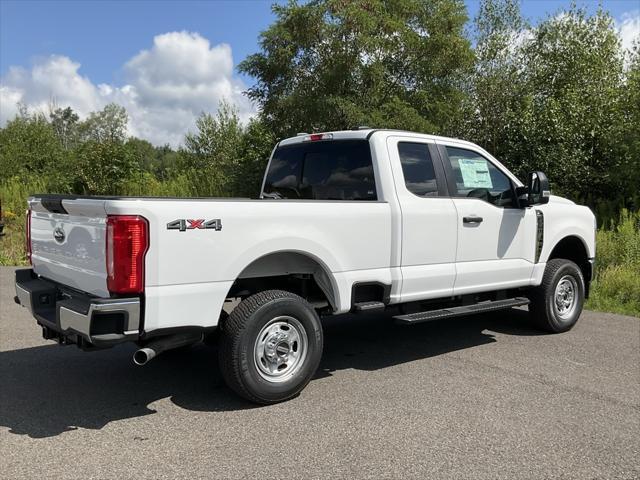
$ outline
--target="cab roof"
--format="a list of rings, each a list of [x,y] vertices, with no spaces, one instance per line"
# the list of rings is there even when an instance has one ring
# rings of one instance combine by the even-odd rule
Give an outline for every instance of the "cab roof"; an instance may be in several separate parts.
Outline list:
[[[460,144],[474,145],[473,143],[464,140],[453,138],[420,133],[403,130],[364,128],[362,129],[345,130],[311,133],[301,133],[295,136],[284,139],[279,142],[278,146],[282,146],[307,142],[316,141],[345,140],[350,139],[369,139],[373,134],[392,135],[404,135],[436,141],[445,142],[453,142]]]

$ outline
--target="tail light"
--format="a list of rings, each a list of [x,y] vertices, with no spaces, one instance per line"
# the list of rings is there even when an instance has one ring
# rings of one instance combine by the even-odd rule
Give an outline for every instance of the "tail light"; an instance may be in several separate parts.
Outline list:
[[[29,263],[32,264],[32,253],[31,230],[31,216],[32,212],[30,208],[26,212],[25,234],[26,248],[26,257]]]
[[[119,294],[132,293],[142,293],[144,289],[144,266],[145,256],[149,246],[148,221],[141,216],[111,215],[107,219],[106,252],[107,272],[107,287],[110,292]]]

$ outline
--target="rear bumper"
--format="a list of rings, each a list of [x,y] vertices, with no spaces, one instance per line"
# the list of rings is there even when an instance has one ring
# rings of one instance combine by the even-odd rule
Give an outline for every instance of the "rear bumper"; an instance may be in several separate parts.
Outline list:
[[[102,348],[126,341],[138,340],[141,318],[141,303],[139,298],[96,298],[71,290],[60,284],[37,276],[32,269],[16,270],[15,288],[16,292],[15,301],[28,309],[43,328],[43,336],[48,339],[55,339],[64,344],[74,343],[81,347],[97,347]]]

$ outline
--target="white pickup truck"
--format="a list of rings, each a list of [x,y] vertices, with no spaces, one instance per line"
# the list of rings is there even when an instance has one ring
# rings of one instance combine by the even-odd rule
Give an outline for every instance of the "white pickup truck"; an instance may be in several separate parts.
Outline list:
[[[361,128],[355,130],[301,135],[278,142],[269,161],[259,199],[187,199],[35,195],[29,198],[27,249],[32,268],[16,271],[16,302],[30,309],[47,338],[88,349],[108,347],[125,341],[139,344],[133,360],[142,365],[162,351],[199,342],[219,343],[220,366],[226,383],[249,401],[266,404],[286,400],[299,393],[313,377],[321,359],[323,339],[320,315],[389,310],[397,323],[409,324],[527,305],[537,325],[550,332],[564,332],[576,324],[589,290],[595,254],[595,217],[588,208],[550,194],[548,181],[542,172],[531,173],[526,187],[486,150],[466,141],[407,132]]]

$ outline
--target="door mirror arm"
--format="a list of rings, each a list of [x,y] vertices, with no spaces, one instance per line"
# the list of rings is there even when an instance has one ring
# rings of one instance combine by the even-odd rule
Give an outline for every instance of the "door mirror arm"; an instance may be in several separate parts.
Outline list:
[[[515,196],[518,208],[525,208],[529,206],[528,187],[524,186],[515,186],[514,191]]]

